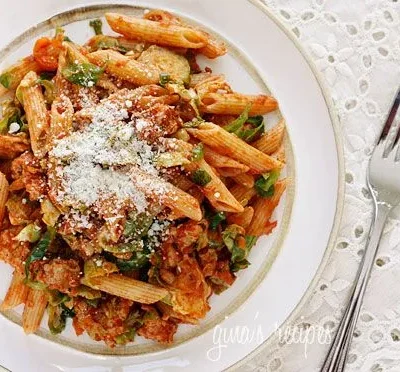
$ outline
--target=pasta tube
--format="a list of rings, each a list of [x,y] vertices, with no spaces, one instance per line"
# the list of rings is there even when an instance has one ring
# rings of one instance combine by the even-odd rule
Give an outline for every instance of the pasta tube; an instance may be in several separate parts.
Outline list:
[[[28,295],[29,289],[24,283],[25,276],[17,271],[14,271],[12,280],[9,288],[7,292],[4,300],[0,307],[1,310],[8,310],[13,308],[25,302]]]
[[[220,127],[212,123],[201,123],[198,128],[188,128],[187,131],[204,143],[223,155],[228,156],[248,166],[253,173],[263,173],[273,169],[282,168],[283,164],[270,156],[265,154],[251,146],[234,135],[226,131]]]
[[[198,49],[206,46],[208,40],[204,33],[190,28],[172,24],[163,25],[158,22],[142,19],[127,16],[113,13],[106,13],[106,19],[112,30],[129,38],[142,40],[151,43],[168,46]]]
[[[45,311],[48,302],[48,298],[45,291],[30,288],[29,291],[23,313],[22,318],[22,323],[24,331],[28,334],[36,332],[39,327]]]
[[[9,185],[5,175],[4,174],[0,172],[0,227],[2,223],[3,222],[6,210],[6,204],[8,197],[9,189]]]
[[[22,81],[19,88],[27,118],[30,137],[32,150],[36,157],[41,158],[46,154],[46,135],[49,125],[49,117],[44,97],[40,86],[36,83],[38,79],[38,75],[34,72],[29,72]]]
[[[151,284],[140,281],[118,274],[109,274],[111,275],[91,278],[90,281],[85,281],[85,284],[91,287],[113,295],[132,300],[133,301],[145,304],[151,304],[159,301],[168,296],[169,292],[165,289]]]
[[[236,115],[240,115],[246,108],[250,106],[249,115],[253,116],[258,115],[263,115],[278,109],[278,104],[276,99],[270,96],[262,95],[247,95],[239,93],[226,93],[210,92],[200,96],[200,110],[206,113],[217,114]]]
[[[6,70],[0,75],[0,85],[6,89],[16,89],[22,80],[26,75],[28,73],[32,71],[37,73],[40,69],[39,66],[32,56],[30,56],[23,59]]]
[[[89,61],[99,66],[105,66],[106,72],[123,80],[129,81],[134,84],[140,85],[157,84],[159,81],[160,72],[155,68],[144,64],[132,59],[112,50],[101,50],[94,52],[87,55]]]
[[[272,216],[273,212],[279,203],[281,197],[286,188],[287,184],[287,179],[283,179],[278,181],[275,185],[275,189],[274,194],[271,198],[264,198],[258,197],[253,206],[254,210],[254,216],[248,229],[246,234],[253,236],[260,236],[266,233],[266,227]]]
[[[256,141],[252,145],[259,150],[269,155],[277,151],[283,140],[285,129],[285,120],[281,119],[273,128],[268,131]]]

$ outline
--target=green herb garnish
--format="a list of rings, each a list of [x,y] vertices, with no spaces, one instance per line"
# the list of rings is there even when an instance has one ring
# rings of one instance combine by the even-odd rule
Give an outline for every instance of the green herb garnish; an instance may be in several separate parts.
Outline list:
[[[238,271],[248,267],[250,264],[247,258],[250,251],[256,242],[257,238],[253,236],[244,235],[244,229],[237,225],[234,224],[227,227],[222,234],[222,238],[226,246],[231,253],[231,261],[230,268],[232,272]]]
[[[278,170],[274,170],[272,171],[264,174],[259,177],[255,182],[254,186],[256,190],[258,195],[265,198],[270,197],[274,195],[275,188],[274,186],[280,175],[280,171]]]
[[[12,81],[12,75],[9,73],[4,73],[0,75],[0,82],[5,88],[9,89],[11,85]]]
[[[55,73],[54,72],[44,71],[45,72],[41,72],[39,76],[40,80],[51,80],[55,77]]]
[[[48,305],[48,326],[52,334],[59,334],[65,329],[66,325],[66,319],[70,317],[71,318],[75,317],[75,312],[67,307],[62,303],[56,306]]]
[[[31,263],[38,260],[42,260],[51,244],[54,239],[56,234],[56,230],[52,227],[48,227],[47,230],[33,249],[30,254],[26,260],[25,265],[25,271],[27,279],[29,279],[30,275],[29,271],[29,267]]]
[[[99,19],[94,19],[89,22],[89,26],[92,27],[96,35],[101,35],[103,34],[102,29],[102,21]]]
[[[215,214],[209,219],[210,225],[210,229],[214,231],[215,231],[220,224],[224,221],[226,220],[226,216],[224,212],[219,212]]]
[[[204,147],[203,143],[198,143],[200,144],[195,145],[192,150],[192,154],[191,161],[193,161],[195,162],[203,159],[204,157]]]
[[[264,130],[263,116],[258,116],[250,117],[248,116],[251,106],[249,105],[238,118],[231,123],[222,127],[227,131],[236,135],[243,140],[247,142],[251,142],[258,138]]]
[[[73,63],[62,70],[62,75],[69,81],[75,84],[80,85],[86,87],[93,87],[97,82],[100,78],[104,71],[104,68],[95,65],[90,63],[83,63],[81,64]]]
[[[170,82],[170,75],[166,73],[160,73],[159,76],[159,84],[163,87],[165,87],[166,84]]]
[[[203,169],[197,169],[196,171],[191,174],[191,180],[196,184],[200,186],[206,186],[212,179],[208,172]]]

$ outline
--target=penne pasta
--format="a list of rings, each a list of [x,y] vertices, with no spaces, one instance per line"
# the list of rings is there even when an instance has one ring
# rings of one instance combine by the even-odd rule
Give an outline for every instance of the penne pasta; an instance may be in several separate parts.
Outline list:
[[[240,184],[236,185],[229,189],[231,193],[235,198],[235,199],[239,201],[239,202],[242,206],[246,206],[250,201],[256,194],[256,190],[253,188],[248,188]]]
[[[1,226],[5,216],[6,208],[6,203],[8,198],[9,190],[9,185],[6,176],[2,173],[0,171],[0,226]]]
[[[204,158],[212,167],[217,168],[220,173],[225,177],[230,176],[236,175],[248,172],[250,168],[247,166],[238,162],[238,161],[232,159],[226,156],[222,155],[208,147],[205,147],[204,152]],[[226,173],[229,172],[229,175]]]
[[[156,68],[141,63],[112,50],[102,50],[88,54],[89,61],[99,66],[105,66],[106,73],[138,85],[157,84],[160,78],[160,73]]]
[[[253,205],[254,211],[254,216],[248,229],[246,234],[253,236],[260,236],[268,232],[268,225],[272,216],[273,212],[279,203],[281,197],[286,188],[287,184],[287,179],[283,179],[278,181],[275,185],[275,190],[273,196],[269,198],[264,198],[258,197]]]
[[[270,96],[262,95],[248,95],[237,93],[226,93],[210,92],[200,96],[200,109],[202,112],[214,114],[235,115],[239,115],[250,105],[249,115],[253,116],[258,115],[262,115],[276,110],[278,106],[276,99]]]
[[[112,13],[106,13],[106,19],[112,30],[127,37],[127,38],[141,40],[151,43],[168,46],[197,49],[206,46],[208,39],[202,32],[194,30],[190,28],[172,24],[167,25],[163,25],[158,22]]]
[[[248,166],[253,173],[263,173],[273,169],[278,169],[282,168],[283,164],[270,156],[265,154],[251,146],[234,135],[226,131],[220,127],[212,123],[201,123],[197,128],[188,128],[187,131],[192,135],[221,154],[228,156]]]
[[[232,177],[235,182],[242,185],[247,188],[252,188],[254,185],[255,181],[253,176],[247,173],[243,173]]]
[[[111,275],[91,278],[90,281],[85,281],[84,284],[107,293],[141,303],[146,304],[152,304],[163,299],[169,295],[169,291],[163,288],[118,274],[109,274]]]
[[[273,128],[269,130],[264,134],[256,141],[252,145],[260,151],[270,155],[278,150],[278,149],[282,143],[285,131],[285,120],[281,119]]]
[[[16,89],[21,82],[24,77],[30,72],[36,72],[40,71],[39,66],[32,56],[30,56],[23,59],[3,72],[0,76],[0,86],[8,90],[11,89]]]
[[[144,17],[145,19],[153,21],[157,21],[164,25],[168,25],[170,24],[182,26],[187,27],[203,34],[207,38],[207,42],[205,46],[199,49],[198,52],[202,54],[211,59],[213,59],[225,55],[227,52],[226,44],[218,40],[208,33],[195,27],[183,22],[177,17],[168,12],[160,10],[154,10],[145,14]]]
[[[42,91],[39,85],[37,84],[38,76],[35,72],[29,72],[24,78],[19,86],[20,92],[27,118],[31,144],[32,150],[36,157],[40,158],[44,157],[46,150],[46,136],[49,125],[49,116]]]
[[[235,224],[247,229],[250,225],[254,216],[254,208],[249,206],[244,208],[243,212],[235,214],[232,214],[227,217],[227,222],[230,224]]]
[[[12,280],[9,288],[4,299],[0,307],[0,310],[5,311],[14,308],[19,305],[25,302],[29,292],[29,287],[24,284],[25,276],[21,273],[17,271],[14,271]]]
[[[283,143],[282,143],[276,151],[272,154],[270,155],[279,161],[283,163],[286,163],[286,156],[285,147]]]
[[[193,197],[180,189],[165,181],[145,173],[138,169],[134,169],[130,174],[132,182],[148,197],[154,200],[160,204],[168,207],[173,211],[175,215],[185,216],[199,222],[202,218],[202,213],[198,201]]]
[[[49,134],[47,140],[48,144],[51,145],[53,144],[55,140],[60,139],[66,136],[72,132],[73,126],[73,119],[74,111],[73,106],[70,100],[67,96],[63,95],[63,96],[57,98],[53,101],[51,109],[51,118],[50,123]]]
[[[243,211],[243,207],[241,205],[229,191],[221,180],[216,174],[210,165],[203,159],[195,163],[192,163],[191,167],[195,167],[195,169],[201,169],[205,171],[211,178],[211,179],[205,186],[201,186],[202,191],[206,197],[217,211],[233,212],[236,213]],[[190,171],[194,169],[186,168]]]
[[[26,334],[30,334],[36,332],[40,326],[40,324],[46,309],[48,301],[48,298],[45,291],[30,288],[25,305],[22,317],[22,322],[23,328]]]
[[[71,42],[63,42],[63,46],[67,54],[68,59],[72,62],[77,64],[88,63],[89,61],[86,56],[82,53],[83,50],[75,44]]]
[[[188,179],[189,178],[182,174],[180,175],[179,175],[171,181],[176,187],[186,192],[187,191],[193,186],[194,186],[193,182]]]

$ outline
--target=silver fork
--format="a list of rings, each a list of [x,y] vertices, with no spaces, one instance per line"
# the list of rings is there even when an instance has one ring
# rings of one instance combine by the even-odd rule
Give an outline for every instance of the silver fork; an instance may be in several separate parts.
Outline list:
[[[328,354],[320,372],[342,372],[344,369],[353,334],[361,307],[367,284],[376,255],[384,226],[390,211],[400,203],[400,163],[399,159],[400,135],[400,125],[397,129],[397,133],[393,135],[394,122],[400,103],[400,91],[399,89],[380,137],[371,157],[367,174],[367,183],[374,202],[374,213],[372,225],[370,230],[364,255],[358,272],[353,290],[344,314],[339,324],[337,332],[330,347]]]

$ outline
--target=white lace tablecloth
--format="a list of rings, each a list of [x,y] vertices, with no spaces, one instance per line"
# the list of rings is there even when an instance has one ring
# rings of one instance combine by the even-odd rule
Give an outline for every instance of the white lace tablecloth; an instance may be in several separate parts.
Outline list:
[[[356,273],[366,242],[372,215],[372,203],[365,183],[367,162],[375,141],[400,83],[400,0],[263,0],[296,36],[309,54],[328,85],[338,113],[343,137],[346,172],[346,191],[344,212],[337,242],[329,261],[311,297],[291,326],[305,330],[310,327],[336,327]],[[400,371],[400,213],[394,213],[386,227],[370,281],[350,352],[346,372],[360,371],[367,372]],[[257,371],[308,372],[319,371],[329,345],[315,341],[308,345],[305,354],[305,343],[289,339],[287,343],[276,333],[268,343],[260,347],[237,368],[242,371]]]

